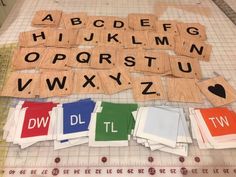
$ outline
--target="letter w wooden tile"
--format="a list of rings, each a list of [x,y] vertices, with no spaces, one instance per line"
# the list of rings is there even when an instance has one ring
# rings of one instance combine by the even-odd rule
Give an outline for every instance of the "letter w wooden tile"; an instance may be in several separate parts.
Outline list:
[[[161,100],[166,98],[166,94],[164,91],[162,83],[161,78],[160,76],[143,76],[139,77],[136,77],[132,78],[133,94],[135,100],[137,101],[141,101],[156,100],[161,99]]]
[[[41,74],[40,89],[40,97],[45,98],[43,97],[61,96],[71,95],[73,88],[73,72],[69,71],[51,72],[46,71]]]

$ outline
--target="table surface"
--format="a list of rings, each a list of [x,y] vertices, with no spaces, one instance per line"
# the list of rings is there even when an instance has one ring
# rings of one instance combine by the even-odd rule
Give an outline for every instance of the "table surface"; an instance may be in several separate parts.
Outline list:
[[[0,30],[0,58],[1,56],[0,85],[4,82],[9,68],[12,51],[16,46],[19,33],[25,31],[35,29],[30,25],[33,16],[37,10],[45,10],[58,9],[67,12],[86,12],[90,15],[119,16],[125,17],[130,13],[152,13],[156,15],[162,20],[177,20],[183,22],[198,22],[206,26],[208,41],[213,47],[210,62],[200,62],[202,73],[204,78],[212,77],[216,75],[223,75],[233,87],[236,88],[236,27],[219,8],[210,0],[150,0],[63,0],[18,0]],[[230,169],[230,176],[236,173],[236,150],[200,150],[195,142],[189,147],[189,156],[180,160],[178,156],[158,151],[153,152],[131,140],[129,147],[94,148],[88,147],[87,144],[54,151],[52,142],[41,142],[28,148],[21,150],[17,145],[7,144],[2,141],[0,144],[0,161],[4,167],[4,176],[11,176],[25,173],[20,170],[26,170],[29,177],[30,175],[29,171],[36,169],[42,176],[59,175],[63,176],[63,169],[70,169],[71,176],[75,169],[93,169],[100,168],[105,170],[104,175],[108,173],[107,169],[114,168],[144,168],[150,171],[150,167],[158,169],[180,169],[184,167],[189,171],[188,174],[193,174],[192,169],[197,169],[201,172],[195,175],[204,176],[203,169],[222,168],[221,176],[226,173],[223,169]],[[66,97],[58,98],[42,99],[45,101],[69,102],[84,98],[90,97],[95,100],[99,100],[124,103],[129,103],[134,102],[131,91],[129,90],[111,96],[99,94],[73,95]],[[151,101],[138,104],[142,106],[151,106],[166,105],[183,107],[187,116],[187,107],[211,107],[212,105],[205,99],[203,104],[180,103],[163,101]],[[2,126],[7,113],[7,108],[16,105],[20,99],[0,98],[0,107]],[[226,0],[234,10],[236,3],[234,0]],[[229,108],[236,110],[236,103],[232,103]],[[106,163],[101,161],[102,156],[108,158]],[[49,174],[42,174],[44,170],[49,170]],[[151,162],[149,157],[151,157],[155,160]],[[85,170],[80,172],[85,175]],[[127,175],[128,171],[122,175]],[[177,174],[181,176],[182,172]]]

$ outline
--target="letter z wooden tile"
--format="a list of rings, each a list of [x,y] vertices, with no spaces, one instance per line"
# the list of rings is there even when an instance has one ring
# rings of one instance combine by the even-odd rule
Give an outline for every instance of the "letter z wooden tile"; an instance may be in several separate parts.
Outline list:
[[[160,99],[162,99],[161,100],[166,98],[166,94],[164,91],[162,83],[161,78],[160,76],[142,76],[140,77],[134,77],[132,78],[133,94],[135,100],[138,101],[158,100]]]

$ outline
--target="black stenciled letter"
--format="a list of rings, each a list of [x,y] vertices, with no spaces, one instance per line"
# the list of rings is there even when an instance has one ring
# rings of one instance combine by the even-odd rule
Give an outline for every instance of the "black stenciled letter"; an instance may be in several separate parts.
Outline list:
[[[77,54],[76,59],[79,63],[89,63],[89,62],[91,55],[90,53],[86,52],[81,52]],[[85,57],[83,58],[80,57],[83,55],[85,55]]]
[[[192,72],[192,68],[190,63],[187,63],[187,68],[188,66],[187,70],[184,70],[182,66],[182,63],[180,62],[178,62],[178,66],[181,71],[184,72],[188,73]]]
[[[124,64],[128,67],[132,67],[135,66],[135,58],[131,56],[126,56],[124,60],[125,60]]]
[[[55,77],[52,82],[52,84],[50,80],[51,79],[46,79],[46,82],[50,91],[54,90],[54,89],[56,85],[57,84],[60,89],[63,89],[65,85],[67,77],[65,75],[62,80],[62,82],[60,81],[58,77]]]
[[[167,31],[168,28],[171,28],[171,24],[163,24],[163,27],[164,31]]]
[[[124,22],[122,21],[115,20],[113,24],[113,27],[116,28],[120,28],[124,27]]]
[[[140,19],[140,23],[142,27],[149,26],[150,26],[149,21],[149,19]]]
[[[94,37],[94,33],[91,33],[89,37],[89,38],[84,37],[84,40],[87,41],[92,41]]]
[[[104,62],[102,61],[105,60],[107,61],[107,63],[111,64],[110,58],[111,60],[111,54],[106,54],[108,53],[104,54],[100,54],[99,61],[100,64]]]
[[[103,27],[104,25],[104,21],[102,20],[95,20],[93,24],[95,27]],[[100,22],[100,25],[97,23]]]
[[[95,87],[95,85],[92,80],[97,76],[94,75],[89,78],[87,75],[84,75],[84,77],[86,80],[86,81],[83,85],[84,89],[89,83],[92,87]]]
[[[151,67],[152,65],[152,60],[156,60],[156,58],[154,57],[144,56],[145,59],[148,59],[148,66]]]
[[[156,36],[155,39],[156,44],[159,45],[159,44],[164,45],[169,45],[169,42],[167,37],[166,36],[162,37],[162,40],[160,37]]]
[[[198,28],[194,27],[188,27],[187,30],[188,33],[192,35],[198,35],[199,33]]]
[[[31,52],[27,54],[24,58],[25,61],[28,62],[34,62],[38,60],[40,56],[40,54],[36,52]],[[32,59],[30,59],[30,56],[34,56],[34,58]]]
[[[143,96],[144,95],[156,94],[156,92],[149,91],[150,88],[153,84],[153,82],[141,82],[142,85],[147,85],[142,92]]]
[[[201,45],[200,49],[194,44],[192,44],[190,49],[190,53],[194,53],[193,52],[195,49],[196,51],[199,55],[202,55],[204,47],[202,46]]]
[[[121,82],[121,73],[119,73],[121,72],[117,73],[117,77],[110,75],[108,76],[111,78],[115,80],[118,84],[119,85],[123,84]]]
[[[71,18],[70,20],[72,25],[78,25],[82,23],[83,22],[79,19],[81,18]]]
[[[108,33],[108,42],[111,42],[112,39],[117,42],[119,42],[119,41],[116,37],[119,35],[117,34],[112,35],[111,33]]]
[[[52,62],[54,65],[57,61],[58,60],[63,60],[67,57],[66,56],[65,54],[56,54]]]
[[[49,20],[49,21],[53,21],[52,15],[50,14],[49,14],[43,18],[42,21]]]
[[[22,87],[22,80],[20,77],[18,80],[18,91],[23,91],[32,81],[32,79],[29,79]]]
[[[135,36],[132,36],[132,43],[135,44],[142,44],[142,42],[140,42],[136,41]]]
[[[46,39],[45,38],[45,33],[43,31],[39,34],[41,35],[37,35],[34,33],[32,34],[34,42],[35,41],[36,42],[38,38]]]

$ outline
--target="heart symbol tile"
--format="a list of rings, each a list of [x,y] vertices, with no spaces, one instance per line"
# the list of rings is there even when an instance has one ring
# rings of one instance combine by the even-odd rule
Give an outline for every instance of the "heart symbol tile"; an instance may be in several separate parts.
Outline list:
[[[219,84],[215,84],[215,86],[209,86],[208,89],[210,92],[220,97],[225,98],[226,98],[226,95],[225,90],[223,86]]]

